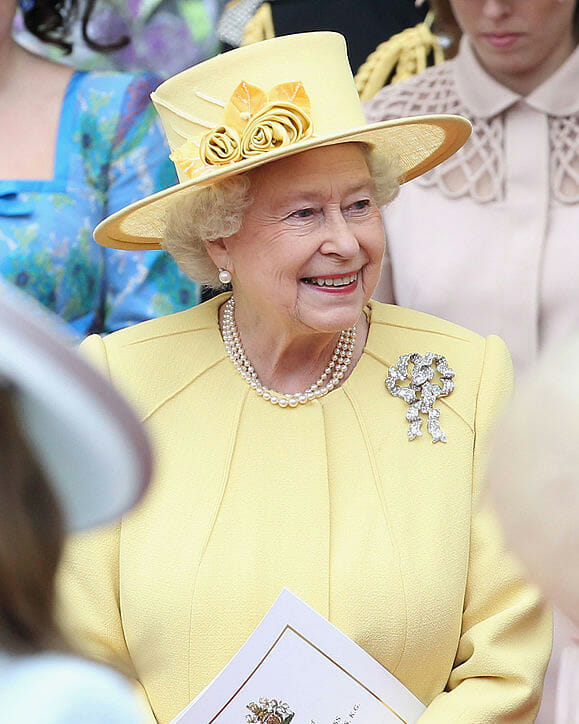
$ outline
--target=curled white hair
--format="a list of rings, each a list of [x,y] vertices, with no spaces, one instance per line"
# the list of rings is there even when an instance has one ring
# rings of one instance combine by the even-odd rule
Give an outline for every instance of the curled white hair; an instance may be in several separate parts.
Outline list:
[[[195,281],[213,289],[219,289],[223,286],[218,277],[218,270],[208,254],[206,244],[234,235],[241,229],[246,212],[253,202],[251,172],[242,173],[207,186],[177,194],[167,208],[163,248],[171,254],[185,274]],[[374,184],[374,199],[377,205],[383,206],[395,198],[399,188],[395,162],[386,158],[361,143]]]

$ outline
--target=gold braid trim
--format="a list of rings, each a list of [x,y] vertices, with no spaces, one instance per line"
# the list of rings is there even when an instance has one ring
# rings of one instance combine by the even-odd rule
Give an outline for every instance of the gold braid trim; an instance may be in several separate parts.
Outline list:
[[[275,32],[270,3],[264,2],[258,9],[246,25],[244,29],[242,45],[246,45],[265,40],[270,39],[275,37]]]
[[[433,18],[433,14],[431,10],[424,21],[393,36],[388,40],[380,44],[360,67],[355,77],[356,86],[362,101],[370,100],[389,80],[393,84],[407,79],[425,70],[429,53],[433,52],[435,66],[441,63],[445,60],[443,50],[438,39],[430,28]]]

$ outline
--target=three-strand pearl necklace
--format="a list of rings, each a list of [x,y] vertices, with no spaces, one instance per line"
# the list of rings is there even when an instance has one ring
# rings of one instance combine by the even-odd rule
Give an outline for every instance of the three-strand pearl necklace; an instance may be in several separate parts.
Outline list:
[[[246,356],[239,334],[235,320],[235,302],[233,296],[224,304],[221,330],[225,348],[230,359],[243,378],[256,393],[271,403],[283,407],[294,407],[324,396],[341,384],[352,361],[356,338],[356,326],[342,331],[332,356],[320,378],[304,392],[289,394],[279,393],[265,387],[260,381],[251,363]]]

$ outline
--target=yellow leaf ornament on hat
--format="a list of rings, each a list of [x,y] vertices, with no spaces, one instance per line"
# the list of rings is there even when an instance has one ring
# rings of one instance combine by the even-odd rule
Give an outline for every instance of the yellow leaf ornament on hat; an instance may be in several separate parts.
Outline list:
[[[170,158],[188,178],[193,178],[208,166],[223,166],[293,144],[312,135],[311,103],[301,81],[283,83],[273,87],[267,94],[257,86],[242,81],[235,89],[224,110],[224,123],[210,130],[198,139],[191,138],[171,154]]]

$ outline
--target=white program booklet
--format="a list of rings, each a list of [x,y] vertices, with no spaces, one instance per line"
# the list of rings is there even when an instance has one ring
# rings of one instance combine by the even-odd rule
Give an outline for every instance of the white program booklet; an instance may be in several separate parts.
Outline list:
[[[300,724],[414,724],[425,710],[424,705],[397,679],[353,641],[289,590],[284,589],[249,639],[214,680],[173,720],[171,724]]]

